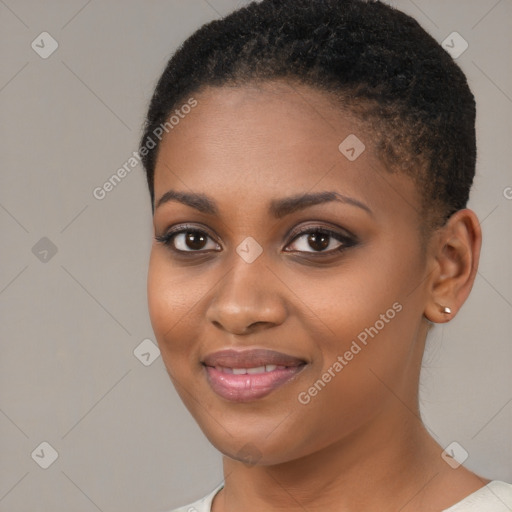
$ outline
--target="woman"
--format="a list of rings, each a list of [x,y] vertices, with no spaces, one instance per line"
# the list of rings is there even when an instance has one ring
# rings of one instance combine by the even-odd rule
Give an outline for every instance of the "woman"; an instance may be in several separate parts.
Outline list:
[[[418,382],[427,333],[432,324],[451,321],[468,297],[477,271],[481,241],[479,219],[466,206],[475,170],[475,102],[464,75],[446,51],[411,18],[382,2],[355,0],[262,0],[202,27],[177,50],[160,78],[150,105],[140,149],[151,195],[155,234],[148,274],[148,300],[151,321],[167,371],[183,401],[209,440],[223,454],[224,482],[203,499],[179,511],[243,512],[284,510],[437,512],[502,511],[512,507],[512,485],[490,480],[465,469],[453,458],[457,447],[443,450],[424,427],[418,408]]]

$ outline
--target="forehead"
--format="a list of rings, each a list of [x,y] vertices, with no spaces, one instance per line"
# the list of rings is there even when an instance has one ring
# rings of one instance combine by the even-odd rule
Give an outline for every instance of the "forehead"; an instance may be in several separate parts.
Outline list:
[[[290,194],[322,190],[336,190],[340,193],[353,196],[378,208],[415,209],[417,191],[413,183],[405,176],[389,173],[376,156],[374,137],[355,116],[341,108],[327,94],[307,86],[276,81],[270,83],[246,85],[239,87],[209,87],[191,95],[198,103],[162,138],[155,170],[155,201],[170,188],[203,192],[218,198],[218,202],[233,205],[242,202],[245,208],[268,199]]]
[[[326,94],[306,86],[276,81],[270,83],[252,84],[236,87],[208,87],[193,95],[198,104],[165,137],[162,145],[174,148],[180,145],[180,156],[188,160],[213,157],[217,159],[226,158],[238,162],[242,160],[249,164],[249,158],[263,160],[300,159],[305,156],[311,161],[340,156],[338,149],[339,142],[350,133],[357,132],[362,139],[366,138],[355,117],[342,112]]]

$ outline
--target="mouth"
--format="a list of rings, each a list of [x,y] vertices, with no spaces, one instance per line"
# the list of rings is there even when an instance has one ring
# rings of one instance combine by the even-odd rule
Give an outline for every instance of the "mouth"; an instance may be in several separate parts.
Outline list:
[[[205,369],[208,382],[213,391],[221,397],[227,400],[237,402],[246,402],[263,398],[292,379],[303,370],[307,363],[305,360],[286,354],[265,349],[258,349],[239,351],[229,349],[207,355],[202,362]]]

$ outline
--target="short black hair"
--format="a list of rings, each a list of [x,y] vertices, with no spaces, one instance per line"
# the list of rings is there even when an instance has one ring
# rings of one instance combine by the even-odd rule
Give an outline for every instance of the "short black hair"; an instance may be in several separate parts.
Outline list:
[[[403,172],[413,177],[422,195],[422,212],[437,226],[458,210],[466,207],[475,172],[476,152],[475,119],[475,101],[463,72],[441,45],[410,16],[378,0],[261,0],[236,10],[223,18],[206,23],[183,42],[170,59],[157,84],[149,106],[140,147],[154,212],[154,174],[159,145],[154,139],[155,129],[164,124],[173,110],[188,97],[206,87],[236,86],[279,79],[311,86],[329,93],[342,108],[354,114],[368,127],[377,153],[390,172]]]

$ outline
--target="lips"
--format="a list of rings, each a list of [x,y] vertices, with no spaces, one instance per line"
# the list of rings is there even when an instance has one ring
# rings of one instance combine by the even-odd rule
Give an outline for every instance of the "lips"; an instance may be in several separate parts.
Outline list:
[[[251,368],[272,365],[290,367],[295,367],[305,363],[305,361],[299,358],[286,354],[266,349],[257,349],[238,351],[232,349],[228,349],[209,354],[204,358],[203,363],[207,366],[214,367],[218,366],[230,368]]]
[[[213,391],[226,400],[238,402],[245,402],[262,398],[292,379],[305,367],[306,361],[294,356],[266,349],[256,349],[240,351],[229,349],[220,351],[207,355],[202,362],[206,370],[207,379]]]

